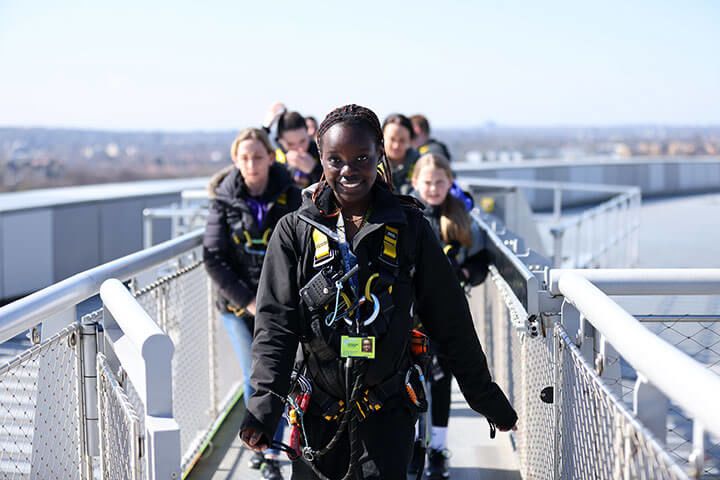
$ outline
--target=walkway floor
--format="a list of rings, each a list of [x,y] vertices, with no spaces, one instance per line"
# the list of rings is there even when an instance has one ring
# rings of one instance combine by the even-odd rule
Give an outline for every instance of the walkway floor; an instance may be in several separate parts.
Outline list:
[[[489,428],[485,419],[470,409],[455,383],[453,391],[451,419],[449,429],[449,448],[452,452],[451,465],[451,480],[513,480],[520,479],[516,457],[513,452],[509,435],[498,432],[496,440],[489,440]],[[261,478],[260,473],[247,467],[247,463],[250,453],[241,446],[237,433],[244,409],[239,401],[239,405],[231,414],[215,438],[213,449],[196,465],[188,479],[193,480],[253,480]],[[285,478],[290,478],[291,465],[285,459],[283,467]]]

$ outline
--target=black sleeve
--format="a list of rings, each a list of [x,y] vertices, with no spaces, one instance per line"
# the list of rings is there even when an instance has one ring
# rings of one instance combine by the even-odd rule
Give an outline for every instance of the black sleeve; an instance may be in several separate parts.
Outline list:
[[[308,174],[310,184],[313,184],[319,182],[323,172],[322,164],[318,161],[317,161],[315,166],[312,171]]]
[[[471,286],[477,286],[484,282],[488,272],[489,262],[489,256],[488,251],[484,249],[474,255],[466,259],[462,266],[468,272],[467,281]]]
[[[462,392],[471,407],[500,427],[509,428],[515,424],[517,415],[499,386],[492,381],[486,359],[475,331],[469,307],[463,291],[456,279],[449,261],[440,248],[429,224],[421,218],[417,243],[415,284],[418,315],[422,318],[423,324],[439,352],[448,358],[452,372],[457,379]]]
[[[218,287],[221,295],[239,307],[244,307],[253,300],[254,295],[245,282],[234,270],[231,265],[232,248],[229,229],[226,220],[226,212],[224,204],[216,200],[211,202],[205,231],[203,239],[203,260],[208,274]]]
[[[302,202],[302,194],[300,189],[294,186],[293,186],[288,189],[288,203],[289,211],[292,212],[296,210],[301,206]]]
[[[444,154],[448,160],[448,162],[450,162],[452,161],[450,153],[445,143],[440,143],[440,145]]]
[[[243,425],[256,427],[271,439],[282,414],[283,408],[283,401],[290,387],[290,377],[299,341],[299,311],[300,305],[297,281],[298,256],[294,247],[296,216],[287,214],[278,224],[270,239],[259,283],[254,336],[252,348],[252,367],[251,384],[255,391],[248,404],[248,414]]]

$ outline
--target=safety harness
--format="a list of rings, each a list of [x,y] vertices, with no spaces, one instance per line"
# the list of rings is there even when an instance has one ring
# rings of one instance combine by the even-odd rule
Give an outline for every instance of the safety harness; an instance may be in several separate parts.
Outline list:
[[[259,277],[259,275],[272,231],[271,226],[260,231],[253,231],[247,228],[249,221],[247,217],[250,214],[244,213],[239,220],[230,223],[231,237],[232,241],[237,247],[242,249],[242,262],[251,268],[256,270]],[[275,200],[275,201],[267,206],[268,213],[275,208],[281,208],[278,218],[283,216],[288,204],[287,193],[283,191]],[[246,309],[230,303],[226,303],[226,310],[240,317],[246,314]]]
[[[336,376],[334,380],[346,386],[345,398],[338,398],[312,383],[299,371],[295,371],[296,384],[302,387],[289,395],[287,417],[291,427],[291,459],[302,458],[321,480],[327,478],[318,469],[314,462],[332,450],[347,429],[350,441],[350,463],[344,479],[352,478],[357,468],[361,445],[357,438],[358,423],[364,421],[372,413],[380,411],[388,400],[404,392],[419,410],[427,410],[427,402],[422,371],[414,366],[407,371],[397,372],[379,384],[363,388],[363,363],[374,357],[374,341],[386,334],[393,310],[392,289],[401,272],[398,254],[399,229],[387,224],[383,226],[383,236],[380,251],[375,261],[370,262],[373,272],[361,287],[357,282],[358,268],[345,240],[340,216],[337,232],[299,213],[298,218],[312,226],[311,236],[314,248],[313,266],[317,273],[300,291],[301,298],[312,314],[309,332],[302,340],[307,361],[309,352],[317,359],[320,373],[324,364],[345,358],[345,381]],[[313,449],[307,442],[302,418],[308,411],[328,422],[338,422],[338,427],[331,441],[322,449]],[[344,352],[345,346],[358,338],[372,351]],[[330,332],[327,340],[323,333],[323,322],[326,330]],[[341,344],[340,355],[332,345]],[[415,351],[416,341],[409,346]],[[420,349],[426,353],[426,345]],[[337,367],[331,369],[338,374]]]

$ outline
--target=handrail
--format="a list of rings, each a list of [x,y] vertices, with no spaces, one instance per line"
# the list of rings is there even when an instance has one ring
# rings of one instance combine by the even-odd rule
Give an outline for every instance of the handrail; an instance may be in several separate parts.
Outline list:
[[[552,269],[547,272],[547,285],[552,296],[561,294],[559,283],[564,276],[570,274],[583,277],[607,295],[720,295],[720,269],[716,268],[694,269],[659,268],[655,269]]]
[[[160,328],[119,280],[112,278],[103,282],[100,288],[100,293],[106,312],[105,318],[106,338],[113,346],[114,353],[140,397],[144,408],[145,437],[149,446],[145,460],[150,478],[157,479],[179,478],[181,474],[181,448],[180,429],[173,415],[173,387],[172,362],[174,347],[172,340]]]
[[[22,332],[40,323],[50,315],[68,308],[98,293],[103,282],[110,278],[117,278],[124,281],[143,271],[173,258],[201,244],[203,231],[199,229],[182,236],[79,273],[0,308],[0,342],[4,342]]]
[[[505,278],[529,315],[537,315],[539,311],[539,304],[537,294],[539,286],[537,278],[528,267],[507,245],[497,232],[486,223],[482,217],[479,210],[475,209],[470,214],[484,232],[492,246],[489,250],[494,257],[494,262],[501,275]]]
[[[612,185],[570,182],[563,182],[534,180],[506,179],[490,178],[468,172],[463,172],[461,177],[458,178],[458,183],[462,186],[485,186],[515,188],[526,188],[550,190],[555,190],[557,189],[569,191],[594,192],[621,194],[640,189],[637,187],[629,185]]]
[[[171,362],[174,352],[174,345],[170,338],[147,313],[127,289],[119,280],[112,278],[103,282],[100,288],[100,295],[106,311],[105,326],[106,333],[114,344],[118,343],[122,337],[130,342],[123,342],[123,352],[135,358],[122,362],[142,400],[146,415],[172,417],[173,413]],[[115,353],[119,358],[121,353],[119,346],[115,345]],[[114,338],[116,328],[118,337]],[[142,360],[139,364],[136,359]]]
[[[715,435],[720,435],[720,417],[717,413],[717,406],[720,401],[720,377],[703,366],[644,327],[633,317],[588,280],[575,272],[564,272],[557,280],[558,291],[599,331],[621,356],[643,376]],[[702,395],[696,394],[702,386]]]

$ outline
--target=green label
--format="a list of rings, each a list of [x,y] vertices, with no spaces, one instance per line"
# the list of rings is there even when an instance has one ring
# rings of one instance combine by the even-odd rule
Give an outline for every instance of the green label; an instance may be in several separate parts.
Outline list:
[[[375,359],[375,337],[363,337],[341,336],[341,357],[346,358],[350,357],[355,358],[362,358]]]

